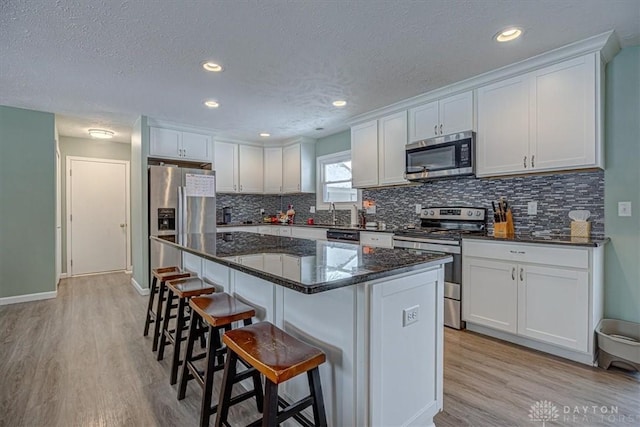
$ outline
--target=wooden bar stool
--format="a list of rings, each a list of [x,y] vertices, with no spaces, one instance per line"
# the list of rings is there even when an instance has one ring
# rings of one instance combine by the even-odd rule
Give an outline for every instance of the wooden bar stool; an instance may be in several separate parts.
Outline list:
[[[172,280],[166,282],[167,290],[167,299],[165,306],[163,317],[163,325],[161,333],[157,358],[159,361],[163,359],[165,346],[169,343],[173,344],[174,349],[171,369],[170,382],[171,386],[177,382],[178,367],[182,363],[180,359],[181,342],[187,338],[183,333],[188,327],[189,316],[185,309],[187,308],[189,298],[215,293],[215,287],[196,277],[187,278]],[[176,319],[175,329],[170,329],[170,319]],[[172,309],[177,309],[176,313],[172,314]],[[176,298],[178,299],[177,303],[173,303]]]
[[[220,339],[220,331],[230,331],[233,322],[243,321],[244,325],[251,325],[251,319],[255,314],[255,310],[227,293],[215,293],[210,295],[192,298],[188,303],[192,310],[186,352],[182,368],[180,382],[178,390],[178,400],[184,399],[188,381],[194,378],[202,389],[202,398],[200,422],[200,426],[208,426],[211,415],[217,411],[218,405],[211,407],[214,373],[224,368],[224,356],[225,352]],[[247,368],[229,380],[232,384],[249,378],[253,379],[254,389],[230,398],[228,406],[238,403],[255,396],[258,411],[262,412],[263,398],[260,373],[246,364]],[[200,318],[205,325],[208,334],[205,354],[194,354],[194,345],[197,338],[203,331],[198,327]],[[206,358],[204,371],[200,370],[195,366],[194,362]]]
[[[153,351],[157,350],[160,332],[160,328],[162,320],[162,305],[166,288],[165,282],[171,280],[188,277],[190,277],[191,273],[181,271],[179,267],[172,266],[153,269],[152,272],[153,277],[150,292],[144,330],[144,336],[148,335],[150,323],[154,323],[154,328],[153,343],[152,347]],[[158,296],[157,305],[155,311],[153,310],[154,300],[156,293]]]
[[[237,358],[255,368],[265,376],[265,388],[264,392],[265,404],[263,418],[250,426],[276,426],[292,417],[304,426],[327,426],[318,366],[325,362],[326,356],[322,351],[295,338],[268,322],[262,322],[248,326],[225,332],[222,340],[227,347],[227,355],[219,404],[219,409],[216,419],[216,427],[228,425],[227,420],[236,366]],[[291,404],[278,397],[278,385],[306,371],[311,395]],[[309,406],[313,408],[314,423],[313,424],[300,412]],[[278,406],[284,407],[282,411],[278,411]]]

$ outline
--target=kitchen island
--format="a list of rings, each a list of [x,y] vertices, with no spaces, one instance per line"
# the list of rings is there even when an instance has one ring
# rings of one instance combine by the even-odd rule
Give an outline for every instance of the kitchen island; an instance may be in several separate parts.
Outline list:
[[[270,321],[290,334],[324,350],[328,361],[319,368],[329,424],[335,426],[366,426],[433,425],[433,416],[442,409],[443,375],[443,306],[444,264],[452,261],[451,256],[432,252],[376,248],[351,244],[235,232],[185,235],[176,243],[151,238],[182,250],[184,266],[222,289],[256,308],[256,321]],[[289,401],[308,394],[307,379],[299,377],[285,383],[280,394]]]

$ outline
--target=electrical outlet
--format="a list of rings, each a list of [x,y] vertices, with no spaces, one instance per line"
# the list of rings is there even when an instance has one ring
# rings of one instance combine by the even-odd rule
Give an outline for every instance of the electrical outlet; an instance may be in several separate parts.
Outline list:
[[[623,202],[618,202],[618,216],[623,217],[623,216],[628,217],[632,216],[632,205],[631,201],[625,201]]]
[[[537,201],[529,201],[527,207],[527,211],[528,215],[537,215]]]
[[[421,212],[422,207],[421,204],[415,204],[415,212],[416,214],[420,214]]]
[[[312,213],[316,213],[316,206],[310,206],[309,212]]]
[[[265,209],[263,208],[260,209],[260,214],[263,215],[264,215],[265,211]]]
[[[416,305],[411,307],[403,309],[403,327],[405,327],[411,324],[416,323],[419,319],[419,305]]]
[[[371,206],[366,208],[366,213],[369,214],[376,214],[376,205],[371,205]]]

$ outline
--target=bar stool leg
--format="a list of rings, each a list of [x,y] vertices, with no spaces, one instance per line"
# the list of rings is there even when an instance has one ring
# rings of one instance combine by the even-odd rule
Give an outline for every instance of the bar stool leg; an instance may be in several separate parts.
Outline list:
[[[227,349],[224,372],[220,392],[218,408],[215,425],[217,427],[222,427],[228,425],[227,421],[232,390],[236,373],[236,368],[238,357],[234,352]]]
[[[197,327],[200,317],[194,310],[191,311],[190,324],[185,355],[182,365],[182,369],[177,399],[182,400],[185,398],[187,385],[190,373],[188,367],[188,362],[191,358],[193,354],[193,350],[197,336]]]
[[[156,319],[154,325],[154,332],[152,350],[155,351],[158,349],[158,346],[160,331],[162,316],[162,312],[163,302],[165,294],[166,288],[166,283],[160,280],[157,305],[156,310]]]
[[[154,297],[157,291],[157,278],[154,276],[153,278],[149,296],[148,304],[145,323],[143,336],[148,336],[149,329],[151,321],[151,312],[153,308]]]
[[[157,358],[158,362],[162,360],[164,356],[164,350],[167,343],[168,339],[165,335],[165,331],[169,331],[169,325],[171,317],[171,312],[173,304],[174,294],[170,289],[167,289],[167,301],[164,308],[165,308],[163,318],[162,326],[160,330],[159,346]]]
[[[209,424],[211,413],[211,404],[213,389],[214,372],[215,368],[216,360],[215,354],[217,349],[216,341],[219,342],[219,329],[209,326],[208,330],[206,363],[204,383],[202,398],[200,422],[200,427],[207,427]],[[218,340],[214,339],[217,335]]]
[[[317,367],[307,372],[309,386],[313,400],[312,409],[313,407],[314,422],[316,426],[327,427],[327,422],[320,379],[319,374],[319,370]]]
[[[175,339],[174,352],[173,356],[171,373],[170,384],[172,385],[176,384],[178,371],[180,363],[180,356],[181,344],[185,322],[184,316],[185,306],[186,299],[180,298],[178,302],[178,312],[177,316],[176,329],[174,335]]]
[[[265,379],[265,389],[264,393],[265,405],[262,422],[262,427],[267,427],[276,426],[277,421],[278,409],[278,385],[274,383],[267,379]]]

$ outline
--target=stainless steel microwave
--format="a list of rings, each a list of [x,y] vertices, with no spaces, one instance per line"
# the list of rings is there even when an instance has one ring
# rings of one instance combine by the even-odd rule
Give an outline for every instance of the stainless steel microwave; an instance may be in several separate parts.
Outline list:
[[[473,175],[475,171],[475,133],[471,131],[466,131],[425,140],[406,145],[406,179],[410,181],[426,181],[436,179],[467,175]]]

